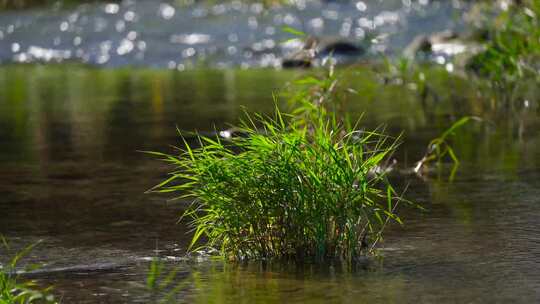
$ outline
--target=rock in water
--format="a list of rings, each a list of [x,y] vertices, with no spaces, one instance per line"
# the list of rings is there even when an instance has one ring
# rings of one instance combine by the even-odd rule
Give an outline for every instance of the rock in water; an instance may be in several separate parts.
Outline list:
[[[309,36],[305,41],[302,49],[297,51],[286,57],[282,61],[282,68],[306,68],[319,65],[321,61],[324,62],[330,58],[334,60],[336,64],[350,64],[356,62],[361,56],[365,54],[365,50],[361,47],[350,41],[332,37],[313,37]]]
[[[458,36],[455,32],[451,31],[444,31],[428,35],[419,35],[415,37],[411,43],[405,48],[403,52],[404,56],[410,59],[413,59],[419,56],[424,58],[429,56],[437,51],[437,46],[448,44],[458,38]]]

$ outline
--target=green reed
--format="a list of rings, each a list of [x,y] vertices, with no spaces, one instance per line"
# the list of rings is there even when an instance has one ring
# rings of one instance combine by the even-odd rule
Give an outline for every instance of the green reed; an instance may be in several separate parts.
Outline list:
[[[452,160],[453,165],[450,173],[449,180],[453,181],[455,174],[460,162],[450,142],[451,138],[456,135],[456,131],[472,121],[482,122],[481,118],[473,116],[465,116],[455,122],[439,136],[433,139],[428,143],[426,151],[422,159],[417,162],[413,170],[418,174],[422,174],[424,169],[429,166],[430,163],[435,163],[440,166],[442,162],[447,156]]]
[[[394,212],[399,199],[379,166],[397,148],[396,140],[377,132],[359,131],[338,122],[334,114],[321,110],[315,118],[298,123],[289,116],[276,109],[275,117],[249,116],[240,128],[246,135],[225,141],[218,137],[214,138],[199,136],[197,148],[184,140],[184,148],[176,155],[151,152],[177,167],[170,177],[152,190],[159,192],[175,192],[180,198],[194,200],[183,216],[190,218],[194,233],[190,249],[217,248],[224,257],[234,259],[264,259],[277,258],[301,260],[308,259],[323,260],[337,258],[352,261],[361,254],[370,252],[374,243],[381,237],[382,229],[389,219],[401,221]]]
[[[0,235],[0,245],[4,250],[7,256],[12,255],[9,261],[4,265],[0,262],[0,303],[5,304],[50,303],[57,303],[52,295],[49,293],[51,288],[41,288],[34,282],[36,281],[22,279],[16,270],[18,264],[38,243],[30,245],[18,252],[11,254],[11,249],[7,241]],[[30,270],[38,268],[34,265],[30,265],[25,269]]]

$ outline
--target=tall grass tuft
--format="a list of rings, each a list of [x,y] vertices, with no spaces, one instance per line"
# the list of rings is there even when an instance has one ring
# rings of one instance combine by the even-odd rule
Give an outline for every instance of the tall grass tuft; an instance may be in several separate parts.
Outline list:
[[[190,217],[194,235],[189,249],[196,250],[207,248],[217,248],[224,257],[231,259],[291,259],[301,261],[339,259],[352,262],[361,255],[371,253],[374,244],[382,237],[382,231],[389,220],[401,221],[394,211],[400,199],[380,166],[396,148],[397,140],[376,132],[360,131],[339,122],[334,115],[321,110],[310,120],[304,120],[300,123],[276,109],[275,117],[249,116],[240,126],[246,137],[234,137],[229,141],[199,135],[197,148],[183,140],[184,146],[178,155],[150,152],[177,167],[171,176],[152,190],[159,192],[175,192],[182,199],[194,199],[183,217]]]

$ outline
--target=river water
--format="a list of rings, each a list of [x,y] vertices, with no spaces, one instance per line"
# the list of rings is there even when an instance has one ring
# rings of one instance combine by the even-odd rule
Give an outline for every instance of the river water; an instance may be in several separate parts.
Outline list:
[[[0,229],[15,249],[42,240],[28,258],[28,262],[44,262],[44,267],[34,277],[44,284],[54,284],[56,294],[66,303],[100,303],[149,302],[152,298],[144,287],[150,259],[156,255],[164,258],[167,269],[178,268],[178,302],[223,303],[328,303],[387,302],[456,303],[532,303],[540,301],[540,145],[538,133],[538,105],[533,99],[509,112],[480,106],[463,80],[433,78],[434,90],[441,92],[440,98],[420,103],[415,92],[406,87],[381,84],[366,71],[359,69],[354,82],[359,95],[349,100],[357,112],[365,112],[365,125],[374,127],[386,123],[388,132],[395,135],[404,130],[405,140],[397,156],[400,168],[407,168],[420,158],[428,141],[439,134],[457,117],[463,114],[484,115],[490,122],[470,124],[452,140],[461,162],[453,182],[449,181],[449,164],[423,178],[408,174],[395,174],[397,185],[411,183],[406,197],[424,206],[425,212],[403,207],[400,212],[405,224],[390,226],[380,249],[382,257],[352,271],[337,266],[233,265],[197,259],[181,261],[189,240],[186,227],[176,221],[186,203],[167,200],[171,197],[143,193],[164,177],[170,168],[137,150],[171,151],[169,145],[179,143],[175,128],[205,132],[223,128],[241,118],[242,106],[269,113],[274,105],[271,96],[302,73],[267,70],[211,70],[177,71],[138,69],[96,69],[71,65],[49,66],[16,65],[0,68],[0,177]],[[164,292],[153,296],[162,299]]]
[[[176,223],[186,202],[169,200],[170,196],[143,193],[164,178],[171,168],[138,150],[172,151],[171,145],[179,144],[176,129],[212,133],[238,121],[244,109],[268,113],[274,108],[272,93],[282,92],[289,82],[302,76],[305,71],[282,71],[264,67],[278,67],[281,57],[295,46],[283,42],[292,37],[281,29],[288,26],[323,36],[338,36],[369,45],[369,56],[395,55],[418,34],[450,29],[462,30],[461,17],[467,4],[459,1],[297,1],[297,7],[264,9],[260,4],[233,2],[226,4],[181,6],[172,2],[132,1],[0,12],[0,223],[0,233],[6,237],[15,251],[41,240],[25,261],[44,263],[42,268],[30,276],[44,285],[54,284],[54,294],[65,303],[145,303],[166,299],[167,292],[149,293],[144,286],[151,258],[162,257],[166,270],[177,269],[174,298],[179,302],[196,303],[411,303],[540,303],[540,179],[539,102],[537,90],[505,109],[480,96],[467,81],[435,70],[425,73],[433,94],[422,100],[413,85],[384,84],[370,67],[356,67],[348,82],[358,94],[348,97],[351,114],[364,113],[362,124],[371,129],[382,125],[394,136],[404,132],[404,141],[396,155],[400,172],[391,175],[398,187],[410,183],[406,196],[426,208],[426,212],[404,207],[399,210],[405,225],[390,225],[379,249],[381,257],[351,270],[336,265],[228,264],[195,257],[183,260],[190,236],[184,223]],[[481,116],[485,122],[469,124],[451,140],[461,163],[452,182],[449,162],[421,177],[406,171],[423,156],[427,143],[464,115]],[[0,250],[0,262],[4,262],[10,253]]]
[[[289,39],[297,37],[282,29],[289,27],[317,36],[339,37],[361,45],[368,50],[368,56],[390,56],[401,55],[401,50],[419,34],[427,34],[445,30],[461,31],[463,27],[463,15],[468,5],[464,1],[398,0],[372,1],[292,1],[297,5],[265,8],[261,3],[253,2],[243,3],[239,1],[217,2],[213,5],[204,4],[178,5],[171,1],[139,1],[127,0],[116,3],[98,3],[69,7],[56,6],[18,11],[1,11],[0,17],[0,62],[52,62],[73,61],[102,66],[113,67],[129,65],[158,67],[182,70],[201,66],[223,68],[234,66],[249,67],[279,67],[282,57],[302,45]]]

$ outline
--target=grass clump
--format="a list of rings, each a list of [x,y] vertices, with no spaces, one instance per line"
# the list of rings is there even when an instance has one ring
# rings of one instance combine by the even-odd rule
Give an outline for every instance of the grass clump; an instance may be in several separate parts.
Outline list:
[[[223,256],[233,259],[272,259],[316,260],[339,259],[352,261],[361,254],[371,252],[375,243],[381,238],[383,229],[389,220],[401,221],[394,212],[399,200],[380,166],[396,148],[396,140],[375,132],[359,131],[338,122],[334,116],[321,109],[315,119],[299,123],[277,110],[274,118],[259,116],[249,118],[240,126],[246,137],[233,137],[230,141],[200,136],[197,148],[184,141],[184,147],[178,156],[152,152],[178,167],[168,179],[156,186],[155,191],[179,193],[180,198],[194,198],[193,202],[184,215],[190,217],[194,232],[190,249],[217,248]]]
[[[493,89],[503,94],[502,99],[510,100],[519,89],[519,85],[525,80],[540,81],[540,0],[523,0],[500,12],[494,12],[496,18],[491,17],[485,28],[487,41],[485,50],[472,58],[469,62],[467,67],[483,77],[488,79]]]
[[[17,272],[16,270],[17,266],[21,259],[31,251],[37,244],[26,246],[23,250],[14,254],[8,262],[4,265],[0,262],[0,304],[7,304],[40,303],[57,303],[49,292],[50,288],[41,289],[33,280],[23,280]],[[0,240],[5,251],[9,254],[10,248],[6,240],[0,235]],[[31,270],[37,268],[36,266],[31,265],[26,269]]]

